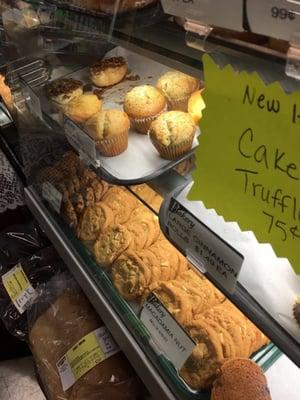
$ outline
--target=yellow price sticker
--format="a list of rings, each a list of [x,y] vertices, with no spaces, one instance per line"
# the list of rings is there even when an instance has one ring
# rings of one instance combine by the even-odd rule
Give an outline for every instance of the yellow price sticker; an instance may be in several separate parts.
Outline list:
[[[228,221],[237,221],[242,230],[252,230],[260,242],[271,244],[278,256],[288,258],[297,274],[300,274],[300,163],[299,159],[300,149],[299,133],[300,129],[300,91],[288,95],[277,81],[267,86],[257,73],[237,72],[229,65],[222,69],[206,54],[203,58],[206,85],[203,95],[206,106],[200,125],[202,133],[199,139],[199,146],[196,151],[197,168],[193,175],[194,184],[188,196],[188,200],[202,200],[207,209],[213,208]]]
[[[66,353],[66,357],[76,380],[78,379],[95,366],[97,365],[106,358],[104,353],[98,343],[95,332],[91,332],[79,341]]]
[[[75,382],[97,365],[107,358],[110,357],[119,351],[119,349],[106,327],[103,326],[91,332],[82,338],[73,346],[66,353],[57,363],[57,366],[62,385],[64,391],[68,390]]]

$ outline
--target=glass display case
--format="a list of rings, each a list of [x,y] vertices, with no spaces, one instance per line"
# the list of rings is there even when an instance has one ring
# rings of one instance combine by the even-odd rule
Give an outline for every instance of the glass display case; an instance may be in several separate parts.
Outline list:
[[[11,102],[6,101],[1,90],[1,143],[24,176],[26,202],[155,399],[207,399],[219,365],[228,358],[241,357],[251,358],[266,370],[283,352],[300,367],[300,330],[293,311],[300,291],[300,279],[287,259],[277,257],[271,246],[259,243],[254,234],[240,230],[239,221],[227,222],[215,209],[207,209],[203,203],[188,200],[187,195],[193,183],[193,171],[201,165],[195,159],[202,135],[201,116],[205,114],[205,74],[202,57],[207,53],[221,69],[230,64],[236,72],[257,72],[267,85],[278,81],[288,94],[299,90],[299,60],[297,34],[299,23],[299,2],[251,1],[234,0],[226,2],[156,0],[136,1],[2,1],[1,71],[11,92]],[[228,286],[216,273],[222,259],[239,267],[234,285]]]

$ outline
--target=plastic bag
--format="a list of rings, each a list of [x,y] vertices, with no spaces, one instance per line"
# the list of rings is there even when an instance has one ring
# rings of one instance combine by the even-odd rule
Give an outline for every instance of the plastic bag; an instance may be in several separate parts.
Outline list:
[[[41,249],[49,241],[41,235],[36,227],[26,228],[18,226],[18,229],[10,229],[0,234],[0,317],[9,332],[13,335],[22,340],[26,339],[28,330],[26,311],[30,304],[31,300],[36,296],[35,292],[38,285],[47,281],[57,273],[65,269],[64,264],[53,247],[49,246]]]
[[[144,388],[123,354],[116,349],[116,345],[101,320],[75,282],[68,274],[60,274],[50,280],[47,284],[39,286],[39,294],[28,313],[30,331],[29,336],[29,344],[35,360],[39,374],[49,400],[133,400],[142,398]],[[100,329],[105,340],[100,345],[101,351],[108,357],[98,361],[91,355],[98,352],[94,333]],[[94,343],[90,349],[90,343]],[[106,353],[109,348],[110,354]]]

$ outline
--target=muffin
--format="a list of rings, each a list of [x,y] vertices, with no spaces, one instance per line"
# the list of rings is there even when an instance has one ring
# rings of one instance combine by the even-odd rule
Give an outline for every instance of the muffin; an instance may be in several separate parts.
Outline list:
[[[75,98],[67,103],[63,108],[63,112],[71,119],[75,122],[79,123],[83,123],[89,119],[92,116],[101,110],[102,105],[102,101],[98,99],[97,95],[91,94],[83,94]]]
[[[67,104],[74,99],[82,95],[83,93],[83,84],[81,81],[70,78],[61,78],[63,79],[58,79],[50,83],[47,87],[47,95],[51,100],[56,108],[59,109],[63,108]]]
[[[123,80],[126,75],[127,71],[127,65],[126,60],[122,57],[110,57],[112,58],[107,58],[99,61],[94,65],[90,67],[90,77],[92,81],[96,86],[101,87],[106,87],[114,85],[118,83]]]
[[[242,400],[246,399],[257,400],[271,400],[271,397],[266,378],[263,373],[263,372],[259,366],[250,360],[241,358],[236,358],[225,362],[222,366],[218,377],[214,382],[211,394],[211,400]]]
[[[198,90],[192,94],[188,101],[188,112],[192,117],[194,121],[196,124],[201,120],[202,116],[202,111],[205,107],[205,104],[203,98],[201,94],[202,90]]]
[[[135,87],[126,94],[124,102],[124,111],[129,115],[130,119],[132,125],[138,132],[143,134],[147,134],[151,124],[162,112],[166,111],[167,103],[165,98],[159,90],[152,86],[148,85],[143,85]]]
[[[88,119],[85,125],[85,129],[94,140],[95,140],[97,148],[100,154],[108,157],[115,156],[125,151],[128,146],[128,133],[130,125],[129,119],[125,112],[114,109],[109,109],[98,112]]]
[[[187,111],[188,104],[188,100],[192,93],[196,91],[199,87],[199,81],[195,78],[181,72],[177,71],[169,71],[161,76],[158,81],[156,87],[163,93],[166,98],[168,102],[168,106],[170,110],[174,110]]]
[[[180,111],[169,111],[161,115],[151,124],[149,132],[151,141],[161,156],[162,157],[169,160],[174,160],[191,149],[196,130],[196,126],[191,116],[187,113]]]

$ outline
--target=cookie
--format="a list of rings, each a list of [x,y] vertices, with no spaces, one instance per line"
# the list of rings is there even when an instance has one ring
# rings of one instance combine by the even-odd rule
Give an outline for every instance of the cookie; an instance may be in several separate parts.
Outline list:
[[[119,224],[114,225],[104,230],[94,245],[93,250],[94,257],[101,267],[109,267],[120,255],[124,251],[129,247],[130,241],[130,234],[126,228]]]
[[[124,299],[129,300],[137,300],[142,297],[145,291],[148,287],[150,282],[151,277],[151,273],[148,267],[144,263],[136,254],[131,251],[127,251],[114,262],[112,268],[111,275],[113,283],[119,293]]]
[[[76,228],[78,223],[78,220],[76,212],[73,205],[70,200],[67,200],[62,202],[62,213],[66,221],[69,225],[71,227]]]
[[[91,206],[86,207],[81,216],[77,228],[77,236],[80,240],[89,241],[93,241],[98,239],[100,233],[107,228],[113,223],[113,215],[111,209],[103,203],[99,202]]]

